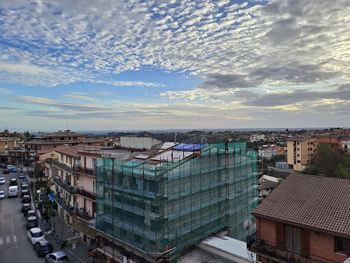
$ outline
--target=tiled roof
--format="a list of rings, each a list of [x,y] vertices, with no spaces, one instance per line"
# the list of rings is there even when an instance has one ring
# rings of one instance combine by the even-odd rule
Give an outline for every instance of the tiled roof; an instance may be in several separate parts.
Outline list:
[[[350,236],[350,179],[342,179],[326,177],[306,175],[289,175],[252,213],[258,217],[266,217],[274,220],[316,229],[320,231],[330,232],[341,235]]]
[[[74,157],[80,157],[79,152],[78,154],[80,147],[81,149],[82,145],[74,145],[76,146],[64,147],[56,148],[55,151],[59,153],[60,153]]]
[[[305,136],[307,137],[290,137],[285,140],[290,141],[297,141],[301,142],[307,140],[314,139],[312,140],[317,140],[317,138],[309,136]]]

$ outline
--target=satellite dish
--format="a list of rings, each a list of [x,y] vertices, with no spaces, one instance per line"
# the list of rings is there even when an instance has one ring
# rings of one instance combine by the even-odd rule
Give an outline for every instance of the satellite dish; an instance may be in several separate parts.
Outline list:
[[[251,230],[253,226],[253,222],[249,219],[246,219],[243,223],[243,227],[246,231],[250,231]]]

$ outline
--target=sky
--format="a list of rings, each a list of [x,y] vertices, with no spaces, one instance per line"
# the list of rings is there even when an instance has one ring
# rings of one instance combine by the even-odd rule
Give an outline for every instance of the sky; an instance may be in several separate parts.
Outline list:
[[[346,0],[255,0],[251,1],[225,0],[128,0],[62,0],[58,1],[28,0],[0,0],[0,129],[35,130],[138,130],[171,129],[285,128],[308,127],[350,127],[350,2]]]

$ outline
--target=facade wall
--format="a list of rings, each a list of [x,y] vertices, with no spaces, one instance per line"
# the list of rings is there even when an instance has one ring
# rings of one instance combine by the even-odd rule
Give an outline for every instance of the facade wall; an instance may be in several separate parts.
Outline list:
[[[0,138],[0,153],[2,152],[6,152],[6,151],[11,148],[15,148],[19,145],[18,144],[19,139],[10,139],[7,137],[6,137],[3,139]]]
[[[91,193],[95,193],[97,191],[95,190],[96,184],[96,179],[94,177],[82,175],[80,174],[77,182],[76,187],[79,188],[83,189]]]
[[[96,166],[95,168],[95,163],[96,157],[87,156],[85,155],[81,155],[80,160],[80,164],[81,168],[90,169],[95,170]]]
[[[161,142],[155,139],[146,137],[138,138],[140,137],[121,137],[120,140],[121,146],[122,148],[141,149],[150,149],[154,146],[160,143],[162,143]]]
[[[308,138],[310,139],[299,140],[301,139],[295,140],[288,140],[287,143],[287,159],[288,165],[290,165],[293,169],[294,170],[298,171],[302,171],[311,163],[318,145],[318,140],[315,138]]]
[[[306,230],[300,230],[306,232],[308,237],[304,241],[301,236],[300,242],[305,244],[305,242],[309,243],[305,245],[308,249],[307,254],[310,256],[303,258],[300,253],[291,253],[296,257],[300,258],[300,262],[304,263],[315,262],[336,262],[343,263],[349,256],[334,252],[334,238],[336,237],[325,233]],[[276,247],[281,247],[281,243],[285,242],[284,238],[284,234],[278,234],[277,225],[282,223],[277,223],[272,220],[261,218],[256,218],[257,226],[257,239],[266,241],[271,246],[277,248],[276,253],[283,257],[287,257],[291,255],[286,252],[285,249],[278,248]],[[259,254],[261,262],[273,262],[269,257]],[[348,244],[348,248],[350,253],[350,238],[349,236]],[[284,229],[286,225],[283,223]]]

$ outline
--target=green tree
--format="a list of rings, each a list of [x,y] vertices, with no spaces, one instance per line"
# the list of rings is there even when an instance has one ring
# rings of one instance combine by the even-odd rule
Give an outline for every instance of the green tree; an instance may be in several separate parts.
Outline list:
[[[320,144],[318,147],[313,161],[314,163],[311,169],[307,169],[314,173],[317,170],[319,174],[331,177],[350,178],[349,166],[350,168],[350,162],[349,157],[335,150],[328,145],[324,144]]]

